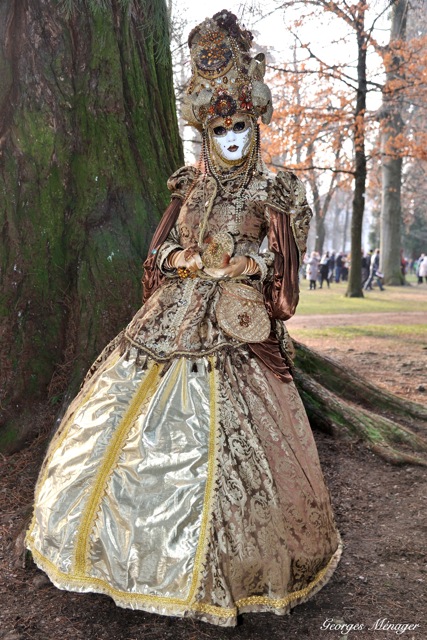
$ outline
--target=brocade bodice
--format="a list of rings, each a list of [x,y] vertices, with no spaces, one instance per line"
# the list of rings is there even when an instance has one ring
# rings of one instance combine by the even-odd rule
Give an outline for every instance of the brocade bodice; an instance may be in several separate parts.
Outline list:
[[[237,202],[239,194],[219,189],[213,177],[199,178],[193,187],[188,198],[183,204],[177,221],[175,237],[179,245],[185,248],[189,246],[198,245],[201,250],[205,249],[211,238],[221,232],[226,232],[233,236],[235,243],[235,255],[241,255],[257,253],[260,245],[267,232],[268,226],[265,209],[267,180],[263,174],[258,174],[240,196],[242,211],[238,211]]]
[[[254,277],[244,276],[246,283],[264,292],[269,302],[267,308],[272,318],[272,328],[277,337],[284,330],[276,324],[293,313],[283,309],[295,308],[298,297],[298,267],[301,255],[304,251],[311,211],[306,202],[304,188],[296,176],[286,171],[275,175],[264,169],[254,176],[243,194],[232,190],[232,185],[221,188],[212,176],[203,176],[193,167],[183,167],[174,174],[167,183],[173,197],[182,201],[180,212],[161,243],[152,251],[157,262],[149,268],[160,273],[159,283],[124,332],[127,341],[144,353],[159,361],[181,356],[200,357],[211,353],[234,348],[242,343],[224,333],[216,320],[216,306],[221,294],[220,280],[200,271],[195,278],[180,279],[176,270],[167,268],[167,258],[174,250],[197,246],[201,254],[216,234],[223,232],[230,234],[234,241],[233,255],[248,255],[258,263],[260,273]],[[259,252],[265,238],[271,243],[266,252]]]

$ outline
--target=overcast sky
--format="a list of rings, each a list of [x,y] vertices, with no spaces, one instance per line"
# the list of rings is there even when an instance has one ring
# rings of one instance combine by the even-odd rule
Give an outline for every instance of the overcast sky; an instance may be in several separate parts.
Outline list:
[[[298,30],[299,34],[315,48],[316,54],[324,56],[330,61],[341,61],[345,59],[352,62],[355,55],[355,37],[351,35],[348,44],[343,44],[342,38],[349,33],[348,28],[343,21],[324,14],[321,19],[304,19],[301,9],[283,11],[277,8],[281,4],[276,0],[265,0],[261,2],[254,0],[248,0],[244,3],[240,0],[210,0],[207,4],[200,0],[174,0],[174,11],[185,16],[188,26],[184,33],[185,38],[194,26],[208,17],[225,8],[235,13],[241,22],[254,33],[256,44],[267,49],[272,56],[280,57],[280,52],[289,48],[293,39],[287,28],[296,18],[303,17],[303,23]],[[377,22],[376,38],[382,41],[387,40],[389,23],[386,12],[383,18]],[[371,4],[375,10],[375,14],[380,12],[384,3],[379,0]]]

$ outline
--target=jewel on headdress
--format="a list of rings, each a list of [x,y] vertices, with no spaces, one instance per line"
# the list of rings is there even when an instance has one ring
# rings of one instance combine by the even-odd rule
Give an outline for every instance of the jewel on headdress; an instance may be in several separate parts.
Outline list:
[[[253,108],[253,104],[252,102],[250,88],[247,86],[243,86],[241,92],[239,96],[240,108],[244,110],[249,111]]]
[[[253,103],[249,100],[242,100],[240,104],[242,110],[251,111],[253,108]]]
[[[237,104],[230,94],[222,93],[213,104],[215,114],[223,117],[227,116],[231,116],[235,114],[237,110]]]
[[[210,42],[206,43],[203,39],[203,45],[195,57],[196,66],[202,74],[208,72],[214,72],[218,73],[224,70],[229,64],[232,59],[232,52],[229,46],[225,43]]]
[[[208,114],[208,110],[205,106],[201,106],[199,109],[199,118],[203,121],[205,120]]]

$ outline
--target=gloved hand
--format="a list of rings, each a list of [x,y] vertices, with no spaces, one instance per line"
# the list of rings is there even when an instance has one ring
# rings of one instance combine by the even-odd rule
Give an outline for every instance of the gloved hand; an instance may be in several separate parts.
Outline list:
[[[191,272],[195,272],[200,269],[203,269],[203,264],[199,253],[197,252],[190,251],[187,249],[175,251],[168,259],[168,263],[171,268],[179,269],[186,269]]]
[[[236,256],[231,258],[226,266],[222,268],[205,268],[204,271],[207,274],[215,278],[230,278],[237,277],[243,274],[249,265],[250,258],[243,256]]]

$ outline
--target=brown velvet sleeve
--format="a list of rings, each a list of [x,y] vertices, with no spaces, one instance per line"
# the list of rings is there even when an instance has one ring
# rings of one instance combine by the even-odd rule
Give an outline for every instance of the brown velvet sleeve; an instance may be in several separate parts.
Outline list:
[[[289,215],[270,209],[270,222],[268,235],[269,249],[274,252],[275,256],[273,268],[273,278],[264,284],[264,296],[267,309],[272,319],[288,320],[295,312],[299,298],[299,254],[292,230]]]
[[[266,306],[272,320],[278,319],[283,320],[289,319],[295,312],[299,297],[299,253],[291,226],[289,215],[270,209],[270,222],[268,235],[269,249],[274,252],[275,256],[273,267],[273,277],[264,286],[264,297]],[[248,344],[249,348],[282,382],[289,382],[292,378],[289,368],[281,351],[276,334],[272,331],[268,339],[262,343]]]
[[[143,285],[143,303],[145,303],[152,294],[158,287],[165,277],[157,267],[157,253],[159,248],[165,241],[178,218],[182,203],[181,197],[173,197],[171,202],[165,211],[152,239],[149,249],[148,257],[144,263],[144,273],[142,281]]]

